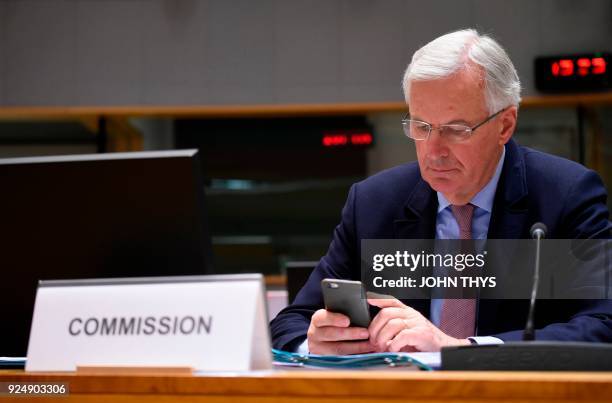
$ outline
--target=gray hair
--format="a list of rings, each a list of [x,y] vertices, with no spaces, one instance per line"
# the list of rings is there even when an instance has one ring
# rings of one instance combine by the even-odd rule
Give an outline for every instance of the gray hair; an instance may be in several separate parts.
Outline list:
[[[489,36],[481,35],[474,29],[466,29],[449,33],[433,40],[415,52],[404,74],[403,81],[403,89],[406,100],[409,100],[411,81],[433,80],[447,77],[458,71],[469,68],[471,62],[484,68],[485,94],[485,100],[490,113],[494,113],[504,108],[512,105],[517,106],[521,100],[520,94],[521,88],[520,82],[514,66],[509,57],[501,45]]]

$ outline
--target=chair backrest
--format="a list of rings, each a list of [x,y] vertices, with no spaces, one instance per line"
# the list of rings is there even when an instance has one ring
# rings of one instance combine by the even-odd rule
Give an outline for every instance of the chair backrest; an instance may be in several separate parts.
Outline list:
[[[312,271],[318,263],[318,261],[292,261],[285,264],[286,271],[287,283],[288,299],[290,304],[294,302],[296,296],[306,282]]]

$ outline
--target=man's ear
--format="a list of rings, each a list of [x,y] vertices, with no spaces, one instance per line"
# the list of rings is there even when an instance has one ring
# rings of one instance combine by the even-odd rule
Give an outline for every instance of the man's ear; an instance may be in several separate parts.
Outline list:
[[[515,130],[517,121],[518,108],[515,106],[511,106],[505,111],[501,115],[499,121],[500,121],[499,144],[504,145],[509,141],[513,134]]]

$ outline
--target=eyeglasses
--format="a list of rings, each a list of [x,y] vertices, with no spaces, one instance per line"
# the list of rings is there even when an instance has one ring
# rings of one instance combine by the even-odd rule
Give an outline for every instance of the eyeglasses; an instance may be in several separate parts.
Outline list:
[[[440,134],[440,136],[452,142],[460,142],[466,140],[476,129],[485,124],[507,109],[509,107],[506,107],[491,115],[481,122],[471,127],[461,124],[453,124],[439,125],[436,129]],[[431,124],[423,121],[411,119],[410,120],[408,112],[401,121],[406,136],[416,141],[420,141],[428,139],[429,136],[434,128]]]

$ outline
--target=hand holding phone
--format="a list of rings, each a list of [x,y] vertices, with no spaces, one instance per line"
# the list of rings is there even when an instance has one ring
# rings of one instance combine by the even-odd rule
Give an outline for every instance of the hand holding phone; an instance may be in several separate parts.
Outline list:
[[[369,333],[367,327],[369,323],[369,312],[365,294],[360,293],[363,289],[361,282],[350,282],[346,280],[324,279],[322,283],[325,305],[327,309],[320,309],[313,314],[308,332],[308,346],[310,353],[319,354],[330,354],[343,355],[373,352],[376,348],[369,342]],[[347,304],[354,308],[345,310]],[[331,310],[346,312],[345,313],[335,312]],[[361,302],[365,305],[360,306]]]
[[[321,284],[325,307],[329,311],[343,314],[349,317],[351,326],[362,327],[367,328],[371,321],[370,313],[363,284],[359,281],[355,281],[335,279],[322,279]]]

